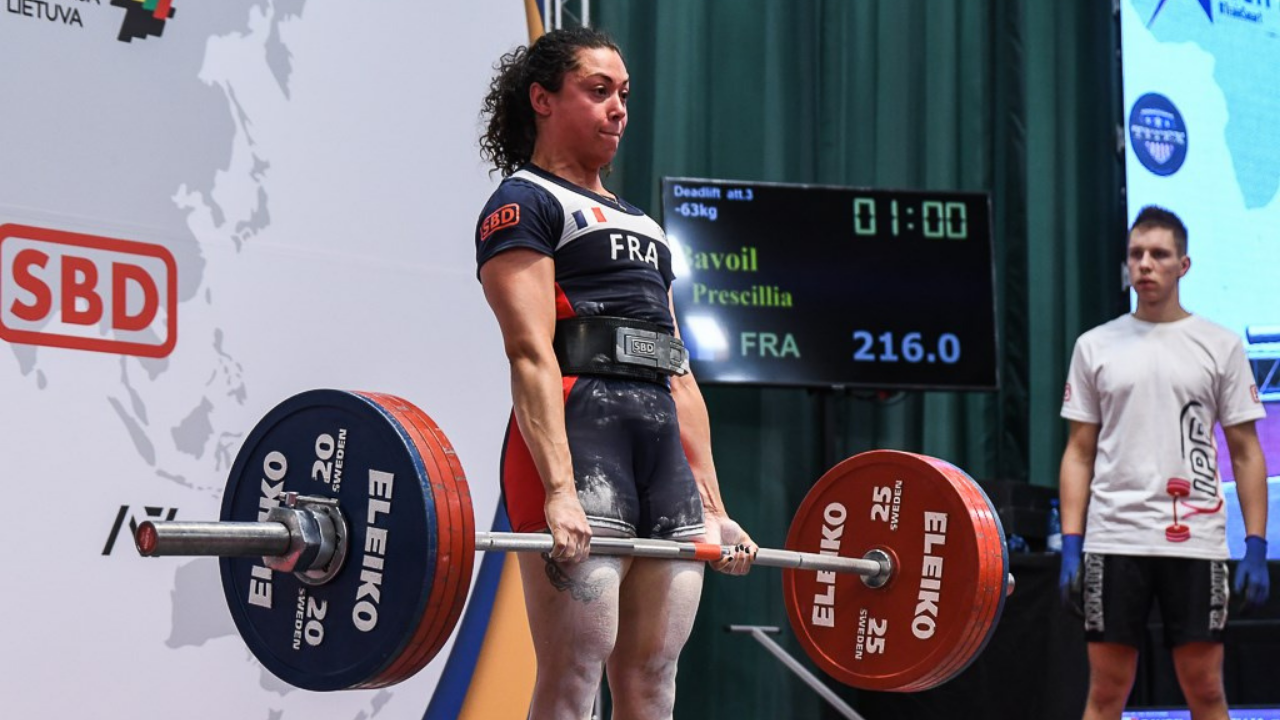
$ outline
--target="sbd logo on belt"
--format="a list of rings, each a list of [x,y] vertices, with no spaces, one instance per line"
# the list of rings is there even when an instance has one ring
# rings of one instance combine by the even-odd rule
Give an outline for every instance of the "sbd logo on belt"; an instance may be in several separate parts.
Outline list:
[[[173,255],[163,246],[13,224],[0,225],[0,338],[9,342],[158,358],[168,356],[177,344],[177,270]]]

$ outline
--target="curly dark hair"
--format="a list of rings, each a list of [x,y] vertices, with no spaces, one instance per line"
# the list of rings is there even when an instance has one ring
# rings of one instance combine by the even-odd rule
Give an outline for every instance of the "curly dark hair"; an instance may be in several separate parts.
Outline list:
[[[497,74],[491,82],[480,115],[488,118],[486,131],[480,139],[480,155],[506,177],[512,174],[531,159],[536,138],[535,116],[529,99],[529,88],[536,82],[551,93],[558,92],[562,86],[565,74],[578,68],[578,50],[606,48],[622,53],[616,44],[607,34],[590,28],[577,27],[556,30],[544,35],[529,46],[521,46],[503,56],[495,67]]]

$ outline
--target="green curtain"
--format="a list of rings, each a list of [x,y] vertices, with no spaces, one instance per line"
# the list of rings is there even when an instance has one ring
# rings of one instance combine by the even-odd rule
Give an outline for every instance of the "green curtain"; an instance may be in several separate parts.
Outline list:
[[[1119,312],[1124,212],[1120,192],[1122,165],[1116,146],[1119,94],[1114,57],[1116,34],[1110,0],[606,0],[592,4],[594,23],[620,41],[632,78],[629,129],[607,185],[658,218],[659,180],[667,176],[916,189],[989,191],[993,200],[1001,390],[991,393],[895,393],[704,386],[713,425],[713,446],[728,508],[762,545],[782,546],[793,511],[822,471],[844,456],[881,446],[946,457],[980,480],[1014,480],[1054,486],[1065,429],[1057,414],[1070,349],[1077,334]],[[709,577],[696,629],[682,657],[677,718],[820,717],[826,712],[820,700],[747,636],[725,634],[727,624],[781,625],[780,642],[795,655],[803,655],[788,631],[778,573],[765,570],[741,580]]]

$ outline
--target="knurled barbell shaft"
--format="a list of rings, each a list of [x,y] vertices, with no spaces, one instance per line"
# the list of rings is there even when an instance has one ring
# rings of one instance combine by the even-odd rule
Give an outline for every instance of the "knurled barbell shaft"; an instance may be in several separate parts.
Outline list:
[[[146,521],[139,526],[134,540],[142,556],[179,556],[270,557],[283,555],[289,549],[291,537],[288,527],[277,522],[158,522]],[[591,553],[608,555],[716,561],[733,554],[734,548],[715,544],[632,538],[592,537]],[[892,569],[876,560],[853,558],[760,547],[754,563],[763,566],[856,574],[868,578],[885,577]],[[553,546],[553,539],[546,534],[476,532],[476,551],[549,552]],[[1014,575],[1007,575],[1006,595],[1012,595],[1015,585]]]
[[[635,538],[591,537],[590,545],[592,554],[674,559],[717,561],[733,555],[734,547],[705,543]],[[873,576],[888,571],[879,561],[761,547],[755,557],[755,565],[785,568],[852,573],[865,576]],[[549,552],[554,545],[550,535],[535,533],[476,532],[476,550],[530,552]]]
[[[593,537],[590,542],[593,554],[714,561],[733,555],[734,547],[707,543],[683,542],[652,539]],[[856,574],[869,579],[885,579],[893,571],[888,562],[862,558],[854,558],[781,549],[759,548],[753,564],[760,566]],[[553,546],[553,539],[546,534],[526,533],[476,532],[476,550],[531,552],[549,552]],[[1009,573],[1006,577],[1005,596],[1013,595],[1016,579]]]
[[[146,556],[213,556],[242,557],[283,555],[290,547],[290,531],[284,524],[276,522],[148,522],[139,525],[135,539],[139,554]],[[733,554],[735,548],[716,544],[633,538],[593,537],[590,542],[591,552],[595,554],[674,559],[718,561]],[[775,549],[760,548],[754,562],[763,566],[852,573],[865,576],[877,576],[890,570],[878,561]],[[554,546],[550,535],[533,533],[476,532],[476,551],[549,552]]]

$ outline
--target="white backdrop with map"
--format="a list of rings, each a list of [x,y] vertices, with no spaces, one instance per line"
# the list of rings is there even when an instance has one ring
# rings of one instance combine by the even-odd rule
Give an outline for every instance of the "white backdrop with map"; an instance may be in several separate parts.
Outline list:
[[[176,0],[162,35],[117,39],[129,2],[62,1],[10,4],[0,18],[5,141],[0,142],[0,224],[14,223],[164,245],[178,263],[178,344],[170,356],[154,359],[0,342],[0,444],[8,519],[0,526],[7,557],[0,603],[4,672],[0,673],[0,706],[5,717],[422,718],[445,656],[409,682],[385,690],[322,694],[293,690],[264,671],[239,640],[225,608],[215,559],[140,559],[133,550],[126,522],[175,511],[178,519],[216,519],[226,474],[246,431],[276,402],[313,386],[398,393],[427,409],[450,436],[468,473],[479,523],[486,524],[497,504],[497,459],[510,401],[500,339],[475,277],[473,235],[477,214],[495,183],[477,158],[477,113],[496,57],[524,40],[523,7],[517,0],[363,3],[334,0]],[[108,548],[118,516],[126,527]]]

